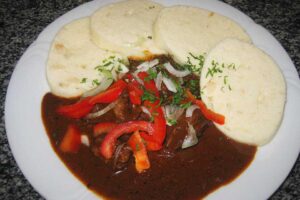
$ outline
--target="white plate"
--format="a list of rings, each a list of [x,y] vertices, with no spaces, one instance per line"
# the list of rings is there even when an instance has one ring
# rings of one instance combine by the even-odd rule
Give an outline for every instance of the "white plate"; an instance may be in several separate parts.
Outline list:
[[[62,26],[78,18],[88,16],[98,8],[114,1],[110,0],[103,1],[99,0],[87,3],[74,9],[56,20],[43,31],[38,38],[27,50],[18,62],[11,79],[8,89],[5,105],[5,117],[7,133],[11,149],[18,164],[25,176],[37,191],[46,198],[55,200],[62,199],[98,199],[96,195],[91,192],[72,175],[56,155],[51,147],[41,119],[41,102],[43,95],[49,91],[45,74],[45,65],[51,42],[55,35]],[[262,49],[274,58],[280,67],[285,77],[287,85],[287,100],[283,122],[275,138],[267,145],[258,149],[255,159],[247,170],[234,181],[209,195],[206,199],[266,199],[274,192],[285,179],[292,167],[299,153],[300,147],[300,125],[299,121],[300,105],[300,83],[297,72],[287,53],[276,39],[264,28],[256,24],[248,17],[233,7],[218,1],[206,0],[199,1],[195,0],[164,0],[159,2],[165,5],[183,4],[205,8],[229,17],[239,23],[250,35],[255,45]]]

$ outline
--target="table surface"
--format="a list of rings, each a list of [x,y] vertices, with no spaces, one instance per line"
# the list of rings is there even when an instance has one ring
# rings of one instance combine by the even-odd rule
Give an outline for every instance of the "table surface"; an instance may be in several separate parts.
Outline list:
[[[72,9],[85,2],[84,0],[21,0],[15,1],[1,0],[0,7],[0,81],[1,85],[0,92],[0,112],[1,116],[0,120],[0,199],[43,199],[33,188],[25,178],[16,163],[14,159],[8,144],[5,128],[4,115],[4,102],[7,89],[11,75],[17,62],[26,49],[37,37],[42,30],[49,24],[57,18]],[[299,75],[300,71],[300,54],[299,50],[300,44],[300,0],[265,0],[261,1],[243,0],[225,0],[225,2],[240,10],[250,17],[257,23],[263,26],[271,32],[283,46],[290,56],[296,67]],[[286,199],[300,199],[300,157],[297,161],[289,175],[280,188],[269,198],[273,200]]]

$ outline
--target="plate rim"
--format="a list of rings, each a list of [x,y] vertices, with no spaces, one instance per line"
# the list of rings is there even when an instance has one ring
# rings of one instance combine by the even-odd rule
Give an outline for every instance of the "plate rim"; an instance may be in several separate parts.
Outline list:
[[[49,31],[52,27],[56,26],[55,29],[59,29],[57,24],[63,25],[67,23],[69,19],[75,20],[73,13],[77,13],[80,9],[87,8],[91,5],[96,4],[101,4],[100,0],[83,4],[69,11],[55,20],[50,24],[40,33],[38,37],[26,50],[22,56],[17,63],[15,68],[10,79],[6,95],[5,101],[4,114],[6,133],[8,140],[9,145],[16,161],[18,166],[26,178],[35,189],[37,191],[44,197],[48,198],[49,196],[40,191],[38,184],[33,184],[32,178],[28,170],[25,170],[23,164],[19,161],[21,160],[15,148],[14,142],[15,142],[12,136],[11,129],[9,124],[10,118],[6,117],[11,115],[10,110],[8,99],[11,99],[13,84],[16,78],[17,71],[20,71],[22,62],[26,61],[26,57],[32,50],[40,45],[46,47],[51,45],[46,42],[42,36]],[[203,0],[202,3],[213,2],[213,4],[219,4],[223,6],[227,7],[227,9],[233,10],[243,17],[248,20],[246,26],[252,26],[263,33],[267,35],[279,46],[281,51],[283,50],[286,58],[288,60],[291,72],[288,75],[284,74],[286,80],[287,77],[293,79],[294,83],[289,83],[295,86],[295,91],[300,92],[300,82],[296,68],[289,56],[278,41],[267,30],[261,26],[257,24],[250,18],[246,15],[237,9],[229,5],[222,2],[209,0]],[[192,0],[187,1],[181,0],[177,1],[172,1],[172,4],[179,2],[184,2],[185,5],[189,4],[198,5],[199,2]],[[279,182],[274,190],[265,197],[268,197],[278,190],[276,189],[284,182]],[[292,169],[298,156],[297,155],[291,165],[290,170]],[[215,193],[220,190],[220,188],[206,197],[210,198]],[[107,3],[114,2],[111,0],[105,0],[107,1],[102,1],[103,5]],[[284,181],[289,174],[288,172],[283,179]],[[240,176],[245,173],[248,169],[246,169]],[[170,0],[164,0],[164,2],[170,2]],[[225,187],[231,184],[233,184],[229,182]],[[240,24],[244,28],[245,24]],[[298,148],[298,154],[300,149],[300,145]],[[49,38],[51,39],[50,44],[53,38]],[[239,177],[234,180],[235,182]],[[251,162],[250,166],[253,164]],[[223,188],[224,186],[220,187]]]

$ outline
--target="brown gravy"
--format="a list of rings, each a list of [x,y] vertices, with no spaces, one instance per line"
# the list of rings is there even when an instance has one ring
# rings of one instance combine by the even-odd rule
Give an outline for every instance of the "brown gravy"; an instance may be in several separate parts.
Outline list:
[[[57,114],[55,111],[58,105],[75,102],[73,100],[60,98],[49,93],[44,96],[42,104],[42,116],[47,133],[53,148],[57,154],[73,174],[79,179],[90,189],[106,199],[158,199],[167,200],[178,199],[198,199],[202,198],[211,192],[235,179],[250,164],[254,157],[256,152],[256,147],[243,144],[234,141],[226,137],[218,130],[214,126],[210,126],[203,135],[196,146],[175,153],[170,153],[165,149],[155,152],[149,152],[149,157],[151,164],[151,168],[142,174],[138,174],[135,169],[133,157],[131,158],[126,168],[121,171],[116,171],[100,157],[96,157],[88,147],[82,145],[78,154],[62,153],[58,147],[65,132],[68,124],[73,123],[79,126],[83,134],[87,134],[91,140],[93,124],[100,121],[92,121],[68,119]],[[102,121],[114,121],[114,115],[110,113],[99,119]]]

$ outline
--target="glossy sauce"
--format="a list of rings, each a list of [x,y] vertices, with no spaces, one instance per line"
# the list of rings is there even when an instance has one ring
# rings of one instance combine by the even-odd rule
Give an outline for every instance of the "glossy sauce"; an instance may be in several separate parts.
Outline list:
[[[45,127],[53,148],[57,154],[69,169],[82,183],[105,199],[149,199],[153,200],[158,199],[164,200],[181,199],[201,199],[211,192],[235,179],[251,162],[255,155],[256,147],[243,144],[233,141],[225,136],[213,125],[207,128],[199,140],[199,142],[196,146],[183,150],[170,151],[166,146],[161,150],[157,152],[149,152],[149,157],[151,164],[151,168],[142,174],[138,174],[135,169],[133,157],[131,158],[124,169],[118,171],[113,168],[111,163],[95,155],[90,147],[82,145],[79,152],[75,154],[65,153],[61,152],[58,147],[65,133],[68,124],[73,123],[80,127],[81,132],[88,135],[93,146],[92,130],[93,126],[96,122],[115,121],[114,113],[110,112],[95,120],[75,120],[66,118],[58,115],[55,111],[58,105],[69,104],[77,100],[73,100],[60,98],[49,93],[44,96],[42,104],[42,114]],[[173,129],[168,128],[168,132]]]

